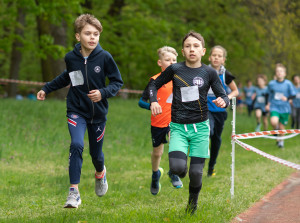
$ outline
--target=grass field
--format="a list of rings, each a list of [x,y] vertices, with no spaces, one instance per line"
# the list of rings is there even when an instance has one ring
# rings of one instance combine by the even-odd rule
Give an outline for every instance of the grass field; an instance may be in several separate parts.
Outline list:
[[[184,211],[187,203],[189,177],[183,179],[184,188],[180,189],[173,189],[166,174],[161,180],[162,189],[159,195],[153,196],[150,192],[151,170],[150,155],[152,148],[150,134],[150,112],[137,107],[137,99],[124,100],[117,98],[110,100],[110,105],[103,150],[105,155],[109,188],[108,193],[101,199],[94,194],[94,171],[88,151],[84,151],[82,173],[80,188],[82,204],[78,209],[63,209],[68,192],[69,181],[68,174],[68,152],[70,140],[65,114],[66,106],[64,101],[48,100],[42,102],[23,100],[0,99],[0,175],[0,222],[96,222],[230,222],[232,218],[246,209],[268,192],[295,170],[266,159],[237,145],[236,154],[235,195],[233,201],[230,195],[231,157],[231,128],[232,112],[228,111],[228,118],[223,134],[223,142],[216,167],[217,175],[213,178],[206,178],[207,163],[204,170],[203,188],[200,194],[198,212],[193,216],[186,215]],[[280,150],[275,145],[275,141],[270,139],[249,139],[243,141],[270,154],[300,164],[300,135],[285,141],[285,150]],[[236,133],[253,132],[256,124],[254,117],[250,118],[243,114],[237,114]],[[168,169],[167,145],[161,163],[166,173]],[[85,139],[85,150],[88,150],[87,133]]]

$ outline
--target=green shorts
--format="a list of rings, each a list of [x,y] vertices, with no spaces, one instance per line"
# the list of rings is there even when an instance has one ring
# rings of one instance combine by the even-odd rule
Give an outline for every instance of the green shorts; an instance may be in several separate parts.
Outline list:
[[[210,133],[209,120],[203,122],[192,124],[181,124],[170,122],[170,134],[169,153],[175,151],[180,151],[188,155],[188,151],[190,157],[208,158],[210,157],[209,146],[209,135]]]
[[[274,116],[279,118],[279,122],[283,124],[283,125],[287,125],[288,124],[289,114],[290,113],[279,113],[275,111],[271,111],[270,113],[270,117],[274,117]]]

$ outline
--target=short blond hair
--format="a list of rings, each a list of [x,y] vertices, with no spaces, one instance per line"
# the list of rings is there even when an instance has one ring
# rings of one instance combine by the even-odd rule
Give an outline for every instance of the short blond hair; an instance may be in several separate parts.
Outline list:
[[[168,46],[164,46],[164,47],[159,48],[157,51],[159,58],[162,59],[162,58],[166,52],[168,52],[174,54],[177,58],[178,54],[177,51],[172,47]]]
[[[79,16],[78,16],[74,23],[75,32],[78,33],[80,33],[85,25],[88,24],[89,24],[95,27],[99,32],[100,33],[102,32],[103,28],[100,22],[97,18],[90,14],[83,14]]]
[[[275,69],[279,68],[283,68],[286,73],[286,68],[283,64],[279,63],[277,63],[275,67]]]
[[[212,47],[210,51],[210,56],[212,54],[213,50],[217,48],[222,50],[223,51],[223,55],[225,59],[227,56],[227,50],[223,47],[221,45],[217,45],[213,47]]]

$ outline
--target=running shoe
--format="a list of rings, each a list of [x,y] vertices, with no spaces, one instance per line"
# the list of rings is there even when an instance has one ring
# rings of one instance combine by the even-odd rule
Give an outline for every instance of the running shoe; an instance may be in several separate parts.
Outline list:
[[[261,124],[258,124],[255,129],[255,132],[260,132],[261,128]]]
[[[173,186],[173,187],[178,188],[182,188],[183,186],[183,184],[179,177],[177,175],[170,173],[170,171],[166,174],[168,174],[171,182]]]
[[[104,165],[104,171],[103,175],[99,177],[95,174],[95,192],[97,196],[101,197],[105,195],[108,189],[108,185],[106,177],[106,168]]]
[[[159,171],[160,175],[157,179],[153,179],[152,177],[152,180],[150,190],[153,195],[157,195],[160,191],[161,189],[161,185],[159,181],[160,179],[163,175],[163,168],[160,167],[158,171]]]
[[[81,200],[80,195],[78,189],[77,189],[74,187],[70,187],[69,190],[69,194],[67,198],[67,200],[64,206],[64,208],[79,208],[77,207],[81,204]]]
[[[280,141],[279,140],[277,144],[280,149],[283,149],[284,147],[284,142],[285,141],[281,140]]]
[[[209,169],[207,173],[207,177],[212,177],[216,175],[216,171],[213,169]]]

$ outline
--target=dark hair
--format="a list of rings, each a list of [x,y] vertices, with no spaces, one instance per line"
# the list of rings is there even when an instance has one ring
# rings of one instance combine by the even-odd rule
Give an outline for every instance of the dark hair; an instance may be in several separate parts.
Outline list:
[[[205,47],[205,42],[203,36],[201,34],[194,31],[189,31],[191,32],[187,33],[183,39],[182,44],[182,48],[184,45],[184,43],[187,38],[191,36],[199,40],[200,42],[201,40],[202,46],[204,49]]]

